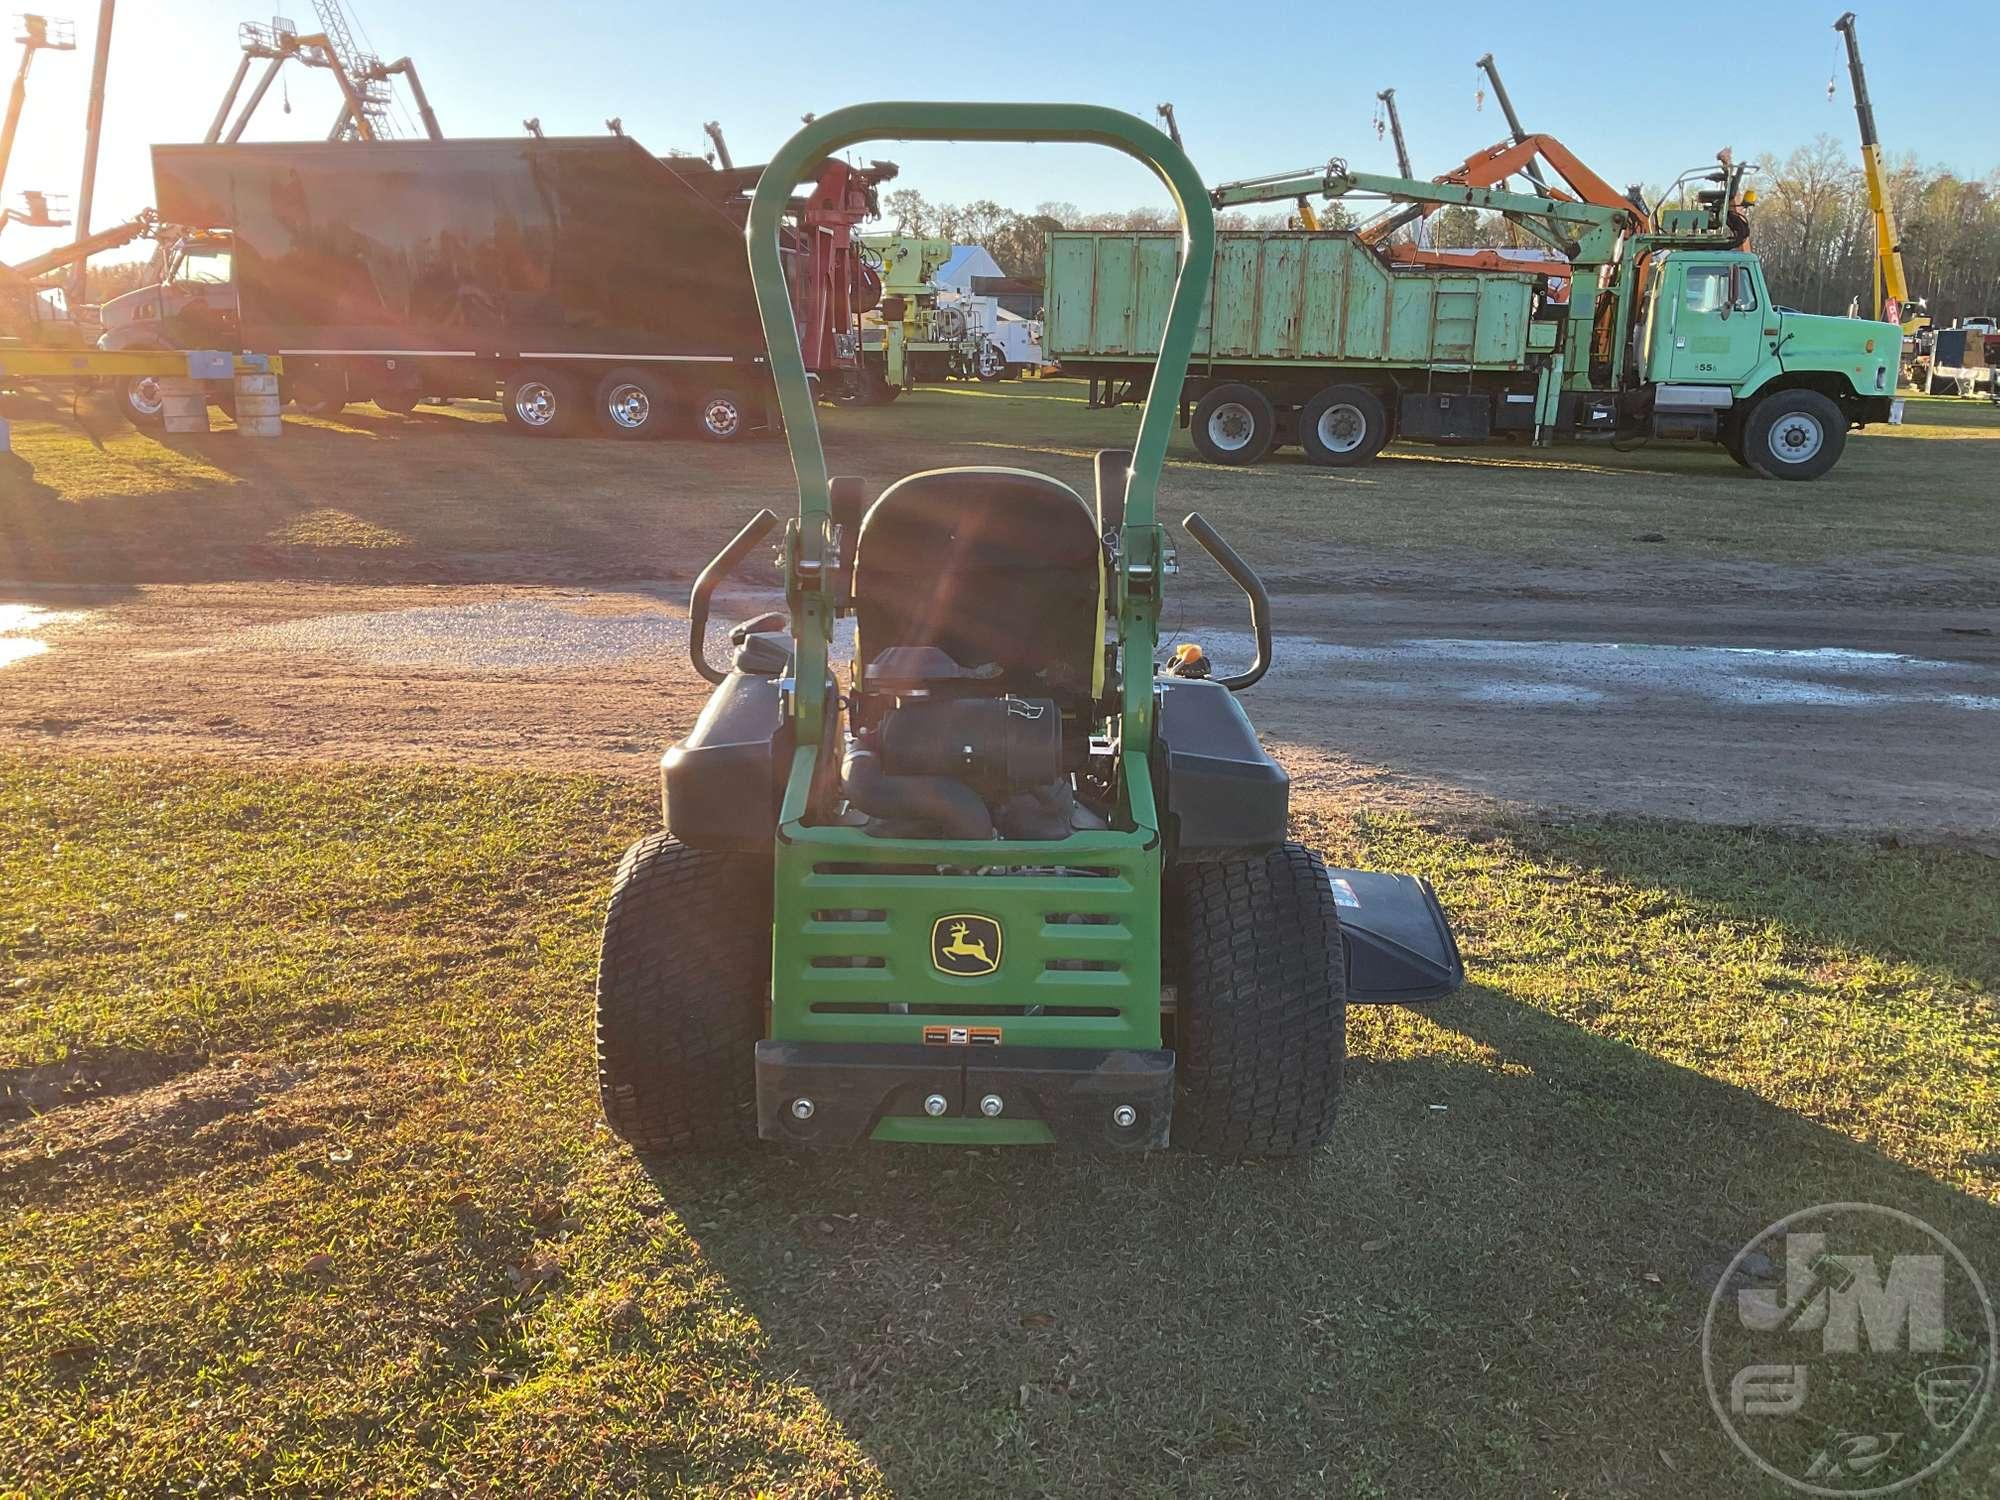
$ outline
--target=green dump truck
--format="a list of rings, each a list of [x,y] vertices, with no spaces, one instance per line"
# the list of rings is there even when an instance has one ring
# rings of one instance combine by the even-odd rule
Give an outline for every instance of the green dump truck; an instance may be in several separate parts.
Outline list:
[[[1214,190],[1217,205],[1292,199],[1309,188],[1331,199],[1362,192],[1394,203],[1457,204],[1490,210],[1536,231],[1571,274],[1551,278],[1546,258],[1521,271],[1404,264],[1353,231],[1293,231],[1221,235],[1180,413],[1202,457],[1221,464],[1252,464],[1294,441],[1311,461],[1332,466],[1368,462],[1393,438],[1463,444],[1510,436],[1538,444],[1583,437],[1710,440],[1760,475],[1815,479],[1838,461],[1849,428],[1890,420],[1900,333],[1892,324],[1800,314],[1775,305],[1747,238],[1735,176],[1696,207],[1651,215],[1590,203],[1348,172],[1337,160],[1314,179],[1278,177]],[[1180,255],[1178,237],[1168,233],[1056,232],[1048,236],[1044,342],[1046,353],[1091,381],[1094,404],[1117,404],[1147,391]]]

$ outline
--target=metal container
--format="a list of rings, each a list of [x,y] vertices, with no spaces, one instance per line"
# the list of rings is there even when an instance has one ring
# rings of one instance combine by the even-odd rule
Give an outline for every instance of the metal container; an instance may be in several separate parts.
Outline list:
[[[1321,365],[1513,370],[1526,364],[1533,278],[1502,273],[1462,274],[1436,268],[1393,268],[1346,231],[1300,232],[1220,235],[1211,289],[1195,344],[1197,365]],[[1149,361],[1157,352],[1178,266],[1179,236],[1169,233],[1062,232],[1049,235],[1044,353],[1068,363]]]

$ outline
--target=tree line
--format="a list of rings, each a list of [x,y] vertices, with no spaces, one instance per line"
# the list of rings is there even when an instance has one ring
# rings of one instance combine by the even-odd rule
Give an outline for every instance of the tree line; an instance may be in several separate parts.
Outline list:
[[[1758,192],[1751,246],[1762,258],[1774,298],[1805,311],[1844,315],[1856,301],[1862,314],[1870,313],[1875,234],[1857,150],[1824,133],[1781,158],[1765,153],[1748,181]],[[2000,314],[2000,168],[1972,179],[1904,155],[1889,167],[1890,198],[1898,220],[1911,294],[1924,298],[1938,327],[1964,316]],[[1024,214],[987,199],[961,204],[933,202],[911,187],[886,195],[883,215],[901,233],[984,245],[1008,275],[1039,279],[1043,272],[1044,236],[1055,229],[1143,230],[1177,228],[1177,218],[1163,207],[1090,214],[1067,202],[1044,202]],[[1530,243],[1504,223],[1465,209],[1446,209],[1430,218],[1430,241],[1441,246]],[[1217,216],[1218,228],[1237,231],[1288,228],[1293,213],[1279,206],[1263,212],[1226,211]],[[1355,218],[1347,205],[1314,203],[1324,227],[1351,227]]]

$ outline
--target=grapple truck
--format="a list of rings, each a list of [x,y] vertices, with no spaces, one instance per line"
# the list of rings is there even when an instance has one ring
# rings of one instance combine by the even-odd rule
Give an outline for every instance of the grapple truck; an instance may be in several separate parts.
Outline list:
[[[1223,185],[1210,194],[1215,207],[1316,197],[1386,199],[1392,216],[1457,206],[1497,213],[1526,231],[1543,252],[1515,269],[1493,251],[1455,267],[1443,253],[1414,260],[1367,228],[1222,235],[1189,370],[1176,392],[1197,451],[1216,464],[1251,464],[1294,441],[1312,463],[1346,465],[1368,462],[1393,438],[1465,444],[1512,436],[1539,444],[1584,437],[1710,441],[1767,478],[1814,479],[1835,465],[1850,428],[1890,420],[1902,334],[1895,324],[1788,312],[1774,301],[1750,239],[1742,170],[1725,162],[1690,206],[1649,213],[1642,205],[1354,172],[1336,158],[1324,170]],[[1093,402],[1112,405],[1151,390],[1157,376],[1153,357],[1179,250],[1172,235],[1059,231],[1048,237],[1044,349],[1068,371],[1090,377]]]
[[[752,271],[799,488],[777,553],[789,610],[739,624],[728,669],[710,663],[704,641],[713,589],[777,524],[769,510],[755,517],[697,579],[689,607],[692,665],[716,690],[692,730],[663,760],[665,830],[635,844],[615,877],[595,1002],[601,1101],[611,1126],[643,1152],[713,1149],[756,1137],[814,1147],[877,1141],[1061,1145],[1120,1152],[1177,1144],[1224,1154],[1298,1153],[1326,1138],[1340,1090],[1348,1004],[1438,998],[1462,982],[1453,936],[1431,888],[1414,877],[1334,869],[1287,836],[1287,777],[1264,751],[1234,695],[1261,678],[1272,652],[1268,601],[1253,572],[1198,514],[1184,527],[1249,595],[1258,655],[1240,674],[1203,677],[1183,652],[1175,675],[1155,664],[1168,539],[1154,512],[1178,385],[1190,354],[1213,248],[1212,214],[1196,173],[1167,136],[1120,112],[1079,105],[895,103],[821,115],[781,149],[758,184],[748,223]],[[781,209],[791,186],[844,146],[877,138],[1077,141],[1116,147],[1148,164],[1180,204],[1189,256],[1161,312],[1161,391],[1145,404],[1134,451],[1098,455],[1094,507],[1062,481],[1014,468],[946,468],[906,475],[871,498],[859,480],[829,477],[779,256]],[[852,661],[832,661],[834,625],[855,622]]]

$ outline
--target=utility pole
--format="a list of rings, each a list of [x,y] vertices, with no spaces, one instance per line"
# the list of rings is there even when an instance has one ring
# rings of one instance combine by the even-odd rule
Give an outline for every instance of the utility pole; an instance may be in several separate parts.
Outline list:
[[[106,78],[116,0],[101,0],[95,45],[85,133],[85,150],[75,223],[78,241],[90,235],[92,205],[104,106]],[[87,255],[80,255],[74,263],[70,296],[72,303],[80,305],[87,300]]]

